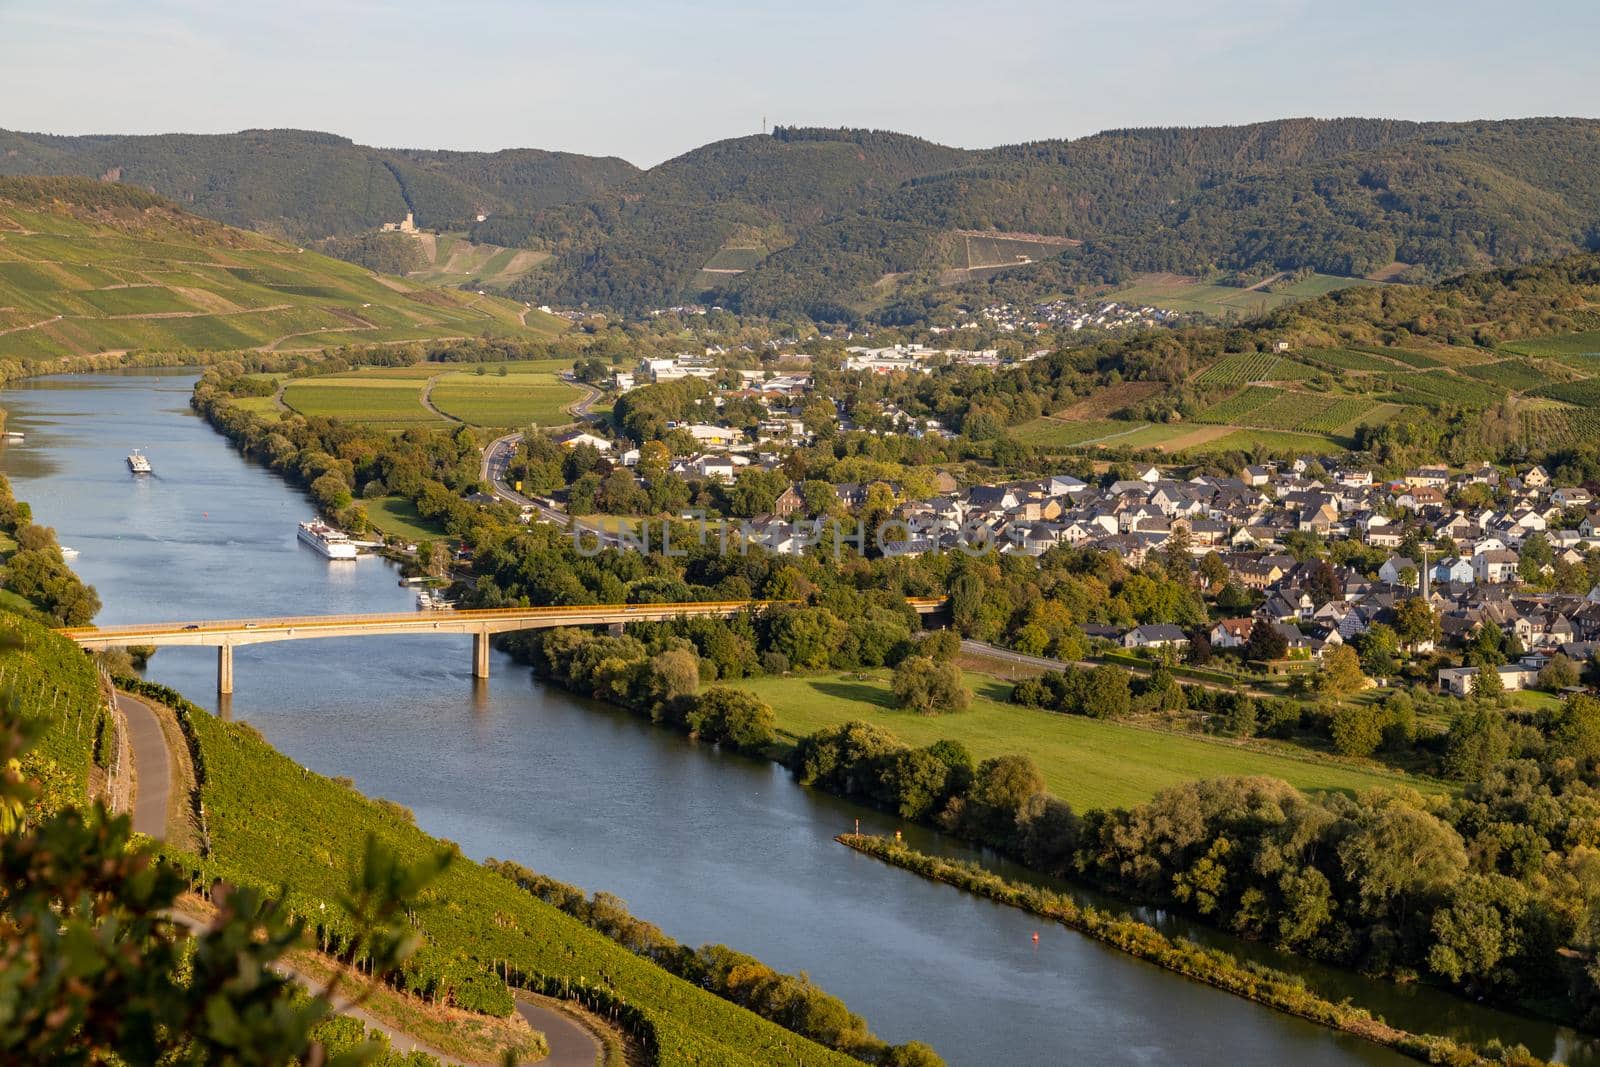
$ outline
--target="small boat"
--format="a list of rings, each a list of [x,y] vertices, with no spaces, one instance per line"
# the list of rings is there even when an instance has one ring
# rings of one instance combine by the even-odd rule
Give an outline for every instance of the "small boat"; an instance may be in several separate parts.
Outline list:
[[[79,550],[68,546],[59,546],[59,550],[64,560],[76,559],[79,555]]]
[[[127,457],[127,463],[131,472],[135,474],[148,474],[153,472],[153,468],[150,462],[139,449],[134,449]]]
[[[20,441],[24,440],[24,433],[20,431],[5,431],[4,436],[7,441]]]

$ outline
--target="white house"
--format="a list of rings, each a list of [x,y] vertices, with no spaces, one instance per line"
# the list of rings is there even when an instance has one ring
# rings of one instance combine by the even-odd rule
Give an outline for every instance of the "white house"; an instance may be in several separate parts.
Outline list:
[[[1152,648],[1180,648],[1188,645],[1188,639],[1179,627],[1169,624],[1147,624],[1135,628],[1124,634],[1122,643],[1125,648],[1133,649]]]
[[[613,445],[609,440],[583,431],[575,431],[556,438],[557,442],[565,447],[572,448],[582,445],[588,445],[603,453],[611,452]]]
[[[1248,641],[1256,620],[1252,617],[1223,620],[1214,625],[1209,634],[1211,645],[1216,648],[1242,648]]]
[[[1514,581],[1517,577],[1517,571],[1520,560],[1517,553],[1507,550],[1485,551],[1475,554],[1472,561],[1476,580],[1481,583],[1499,584]]]
[[[1437,682],[1441,690],[1459,696],[1465,696],[1475,691],[1480,667],[1460,667],[1456,668],[1443,668],[1438,671]],[[1532,688],[1537,685],[1538,671],[1527,665],[1519,663],[1502,665],[1496,669],[1504,690],[1509,692]]]

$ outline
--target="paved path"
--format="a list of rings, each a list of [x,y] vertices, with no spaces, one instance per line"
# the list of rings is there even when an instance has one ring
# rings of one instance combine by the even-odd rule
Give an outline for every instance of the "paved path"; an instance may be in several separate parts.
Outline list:
[[[156,714],[145,702],[129,694],[117,692],[116,702],[127,723],[137,783],[133,812],[133,830],[159,840],[164,839],[171,788],[171,761],[162,727]]]
[[[134,831],[159,839],[164,838],[171,783],[171,763],[165,736],[156,713],[142,699],[120,691],[116,693],[117,705],[127,722],[137,780],[133,822]],[[548,1067],[596,1067],[603,1048],[592,1032],[569,1016],[524,993],[516,996],[516,1010],[533,1028],[545,1034],[551,1050],[548,1058],[539,1062]],[[336,994],[331,1004],[334,1012],[358,1019],[370,1029],[384,1034],[396,1051],[423,1051],[450,1065],[462,1065],[465,1061],[449,1056],[368,1013],[343,994]],[[280,961],[274,968],[312,993],[317,995],[325,984]],[[206,928],[206,921],[176,908],[169,913],[173,919],[197,935]]]
[[[369,1029],[383,1034],[389,1041],[393,1049],[399,1052],[421,1051],[455,1067],[471,1067],[466,1062],[442,1052],[377,1018],[354,1003],[351,997],[337,991],[329,1003],[333,1013],[357,1019]],[[321,995],[326,983],[303,972],[284,961],[280,960],[270,965],[271,969],[299,985],[310,995]],[[192,936],[198,937],[206,931],[209,925],[207,920],[175,907],[166,913],[174,921],[188,930]]]
[[[434,387],[440,378],[452,371],[442,371],[427,379],[419,397],[422,406],[431,413],[449,422],[459,425],[464,425],[464,421],[439,409],[432,401],[431,394]]]
[[[526,994],[518,994],[516,998],[516,1010],[535,1029],[545,1033],[550,1051],[548,1058],[540,1061],[541,1067],[596,1067],[603,1050],[600,1042],[593,1033],[570,1016]]]

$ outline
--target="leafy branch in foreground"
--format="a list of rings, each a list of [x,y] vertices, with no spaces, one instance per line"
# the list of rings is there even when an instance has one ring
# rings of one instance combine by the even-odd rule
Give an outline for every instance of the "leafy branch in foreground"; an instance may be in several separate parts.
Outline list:
[[[172,910],[189,883],[181,871],[159,859],[150,843],[134,838],[128,817],[112,815],[99,802],[86,812],[75,806],[40,816],[28,807],[38,790],[25,774],[22,758],[43,733],[39,722],[24,720],[9,693],[0,702],[0,1061],[51,1064],[102,1062],[111,1057],[126,1064],[353,1065],[368,1062],[375,1049],[367,1045],[331,1057],[310,1031],[330,1014],[334,980],[321,996],[305,999],[275,967],[287,951],[305,944],[305,929],[281,904],[254,889],[218,886],[212,892],[217,914],[192,937]],[[407,867],[385,846],[371,839],[342,904],[359,933],[359,943],[375,974],[396,969],[416,950],[418,940],[408,921],[408,902],[447,862],[442,857]]]

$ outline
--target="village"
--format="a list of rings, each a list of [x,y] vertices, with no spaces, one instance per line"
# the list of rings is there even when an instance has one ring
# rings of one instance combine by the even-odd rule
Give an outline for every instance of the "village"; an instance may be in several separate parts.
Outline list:
[[[1556,485],[1541,466],[1511,471],[1484,464],[1461,470],[1425,465],[1389,481],[1336,457],[1306,457],[1245,467],[1229,478],[1200,473],[1185,478],[1153,465],[1096,484],[1068,474],[1026,481],[966,486],[941,473],[931,495],[911,495],[899,484],[886,484],[870,510],[879,528],[840,534],[822,528],[818,506],[791,483],[766,511],[739,523],[743,540],[779,554],[801,554],[844,538],[863,550],[908,556],[944,551],[985,551],[1036,558],[1059,548],[1113,553],[1131,568],[1181,551],[1192,557],[1201,576],[1239,615],[1215,620],[1205,637],[1214,650],[1243,649],[1256,626],[1274,626],[1284,637],[1286,659],[1313,662],[1377,624],[1393,624],[1398,606],[1417,599],[1431,611],[1431,632],[1409,634],[1404,653],[1421,658],[1471,642],[1487,626],[1497,630],[1515,655],[1495,667],[1504,691],[1532,688],[1553,657],[1588,665],[1600,643],[1600,587],[1590,577],[1600,544],[1600,511],[1587,488]],[[706,421],[669,424],[675,442],[669,472],[688,481],[732,486],[746,470],[778,472],[789,449],[812,440],[801,414],[812,383],[808,374],[744,371],[707,401]],[[1084,626],[1086,636],[1133,650],[1182,655],[1195,635],[1170,624],[1155,623],[1124,630]],[[869,416],[835,413],[838,428],[888,434],[951,436],[938,420],[915,417],[891,404],[877,403]],[[645,361],[637,373],[654,382],[729,375],[708,357]],[[641,449],[614,442],[590,428],[560,436],[562,445],[592,447],[612,465],[636,469]],[[830,521],[867,512],[872,485],[838,484],[825,511]],[[1479,666],[1441,662],[1433,683],[1458,696],[1474,690]],[[851,353],[856,369],[871,373],[884,362],[925,359],[920,345]],[[717,408],[738,400],[757,402],[765,413],[749,434],[718,421]]]

